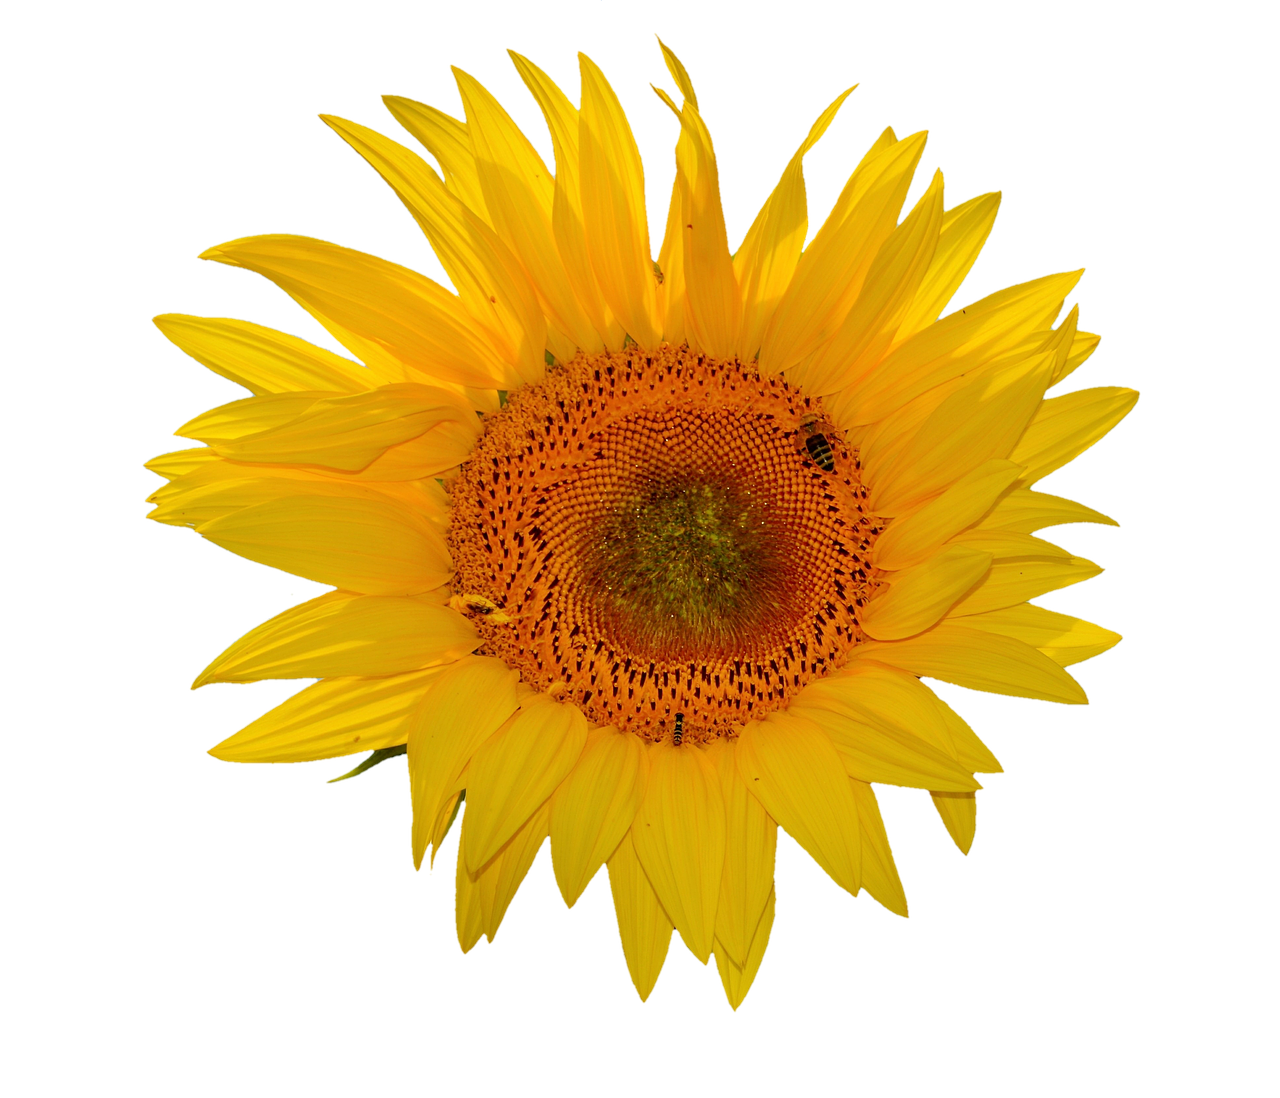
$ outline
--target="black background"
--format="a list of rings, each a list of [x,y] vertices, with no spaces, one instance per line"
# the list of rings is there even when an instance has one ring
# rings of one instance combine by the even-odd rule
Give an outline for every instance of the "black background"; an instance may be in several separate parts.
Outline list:
[[[595,56],[619,90],[644,151],[656,241],[666,206],[675,124],[645,83],[670,84],[649,33],[657,28],[689,66],[717,146],[731,236],[735,244],[814,115],[851,81],[864,83],[807,163],[814,229],[855,161],[882,126],[933,131],[910,201],[941,164],[950,204],[993,187],[1006,195],[991,243],[954,305],[1047,271],[1085,265],[1082,326],[1107,336],[1095,358],[1065,384],[1144,383],[1122,316],[1134,265],[1127,255],[1120,110],[1102,62],[1078,80],[1052,76],[1048,42],[1002,51],[981,41],[924,61],[904,37],[795,26],[759,28],[698,19],[694,5],[668,5],[642,26],[623,27],[609,5],[584,4],[539,33],[503,27],[476,5],[480,26],[463,37],[441,35],[426,17],[353,24],[301,42],[276,28],[214,26],[140,60],[139,124],[118,139],[136,162],[136,364],[146,396],[138,405],[137,461],[175,446],[169,430],[204,408],[242,394],[167,345],[147,319],[164,309],[244,316],[336,344],[265,279],[194,260],[201,249],[235,235],[279,229],[313,233],[440,275],[428,247],[377,176],[314,116],[332,110],[412,143],[379,105],[379,92],[403,92],[460,114],[446,64],[466,67],[498,95],[547,155],[547,134],[502,48],[524,50],[576,97],[575,48]],[[192,676],[235,636],[320,588],[237,559],[188,533],[138,521],[136,615],[149,662],[131,724],[149,775],[127,803],[150,918],[183,935],[185,956],[206,991],[236,995],[248,1024],[269,1010],[273,988],[346,987],[366,1005],[391,991],[427,1002],[525,1016],[554,1003],[567,1019],[602,1010],[660,1025],[727,1015],[713,970],[701,970],[677,940],[657,991],[643,1016],[623,967],[603,872],[573,912],[556,897],[544,848],[496,941],[461,957],[452,933],[452,838],[433,876],[411,873],[403,760],[336,787],[323,783],[350,763],[227,768],[201,752],[297,688],[293,682],[187,691]],[[1041,999],[1048,988],[1077,993],[1139,933],[1132,912],[1144,841],[1125,804],[1133,791],[1118,770],[1144,728],[1134,716],[1147,683],[1138,681],[1139,453],[1131,424],[1042,485],[1115,515],[1126,530],[1075,527],[1047,534],[1109,568],[1098,580],[1042,601],[1115,627],[1130,638],[1114,652],[1074,670],[1094,703],[1079,710],[939,688],[1005,761],[1007,776],[988,779],[977,842],[968,860],[951,846],[924,793],[882,790],[882,802],[912,906],[909,922],[841,892],[784,836],[778,856],[778,929],[743,1016],[772,1021],[818,1006],[869,1016],[910,1010],[916,1025],[948,1026],[974,996]],[[138,471],[138,499],[158,482]]]

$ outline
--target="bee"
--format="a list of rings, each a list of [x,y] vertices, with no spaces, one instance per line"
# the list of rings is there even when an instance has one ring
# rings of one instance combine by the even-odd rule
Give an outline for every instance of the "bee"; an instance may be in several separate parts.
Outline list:
[[[836,429],[829,419],[817,412],[809,412],[801,418],[797,435],[803,442],[803,451],[797,446],[797,451],[810,458],[825,472],[834,473],[836,468],[834,451],[827,435],[838,435]]]
[[[673,744],[678,747],[682,742],[684,726],[684,713],[676,713],[673,737]]]

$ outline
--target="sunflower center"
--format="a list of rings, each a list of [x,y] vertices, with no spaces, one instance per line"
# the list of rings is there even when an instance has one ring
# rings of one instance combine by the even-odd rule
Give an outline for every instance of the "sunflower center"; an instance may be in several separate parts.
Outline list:
[[[781,547],[757,498],[734,485],[705,480],[680,469],[669,473],[656,469],[650,481],[632,496],[618,500],[599,525],[584,555],[584,580],[614,622],[629,624],[636,643],[655,652],[717,647],[765,608],[767,600],[759,596],[772,579]]]
[[[663,346],[659,351],[582,356],[515,394],[504,410],[490,417],[474,453],[451,485],[450,543],[457,571],[455,593],[502,612],[474,615],[486,652],[504,658],[536,689],[552,688],[600,724],[615,724],[654,740],[672,736],[678,716],[684,739],[710,739],[784,704],[807,682],[840,665],[861,636],[856,613],[875,585],[866,557],[878,528],[865,512],[857,460],[823,419],[819,404],[777,377],[761,377],[752,367]],[[811,441],[817,433],[825,440],[817,459]]]

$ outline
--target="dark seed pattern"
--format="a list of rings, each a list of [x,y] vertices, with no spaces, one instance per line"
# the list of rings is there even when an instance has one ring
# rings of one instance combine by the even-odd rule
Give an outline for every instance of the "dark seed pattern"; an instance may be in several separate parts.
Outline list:
[[[822,415],[820,402],[748,365],[665,346],[651,353],[636,349],[579,358],[549,371],[546,380],[512,393],[505,408],[491,415],[471,457],[452,481],[449,542],[457,570],[454,593],[488,599],[503,612],[472,618],[485,641],[480,651],[508,661],[531,686],[577,704],[596,725],[615,725],[652,740],[708,741],[787,704],[805,684],[842,665],[861,638],[857,615],[879,582],[868,555],[881,526],[867,511],[858,455],[833,434],[823,436],[824,452],[812,453],[813,434],[804,427]]]

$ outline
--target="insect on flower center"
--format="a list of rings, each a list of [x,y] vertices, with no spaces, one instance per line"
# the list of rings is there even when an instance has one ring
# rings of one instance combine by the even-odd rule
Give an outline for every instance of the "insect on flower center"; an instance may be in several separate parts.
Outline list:
[[[666,346],[656,351],[581,356],[513,395],[506,408],[486,418],[486,432],[451,484],[450,546],[458,573],[454,585],[485,640],[480,651],[507,660],[532,685],[578,705],[597,724],[613,724],[654,740],[706,741],[785,704],[804,684],[840,665],[861,636],[856,615],[876,583],[866,557],[878,529],[865,506],[856,453],[847,450],[815,401],[777,377],[761,377],[754,368]]]

